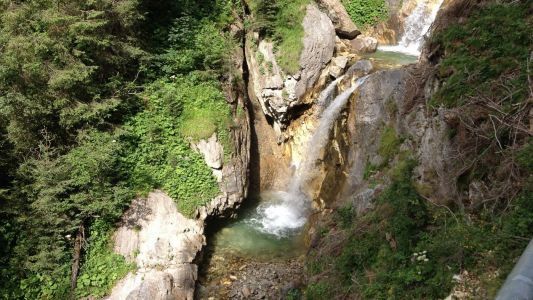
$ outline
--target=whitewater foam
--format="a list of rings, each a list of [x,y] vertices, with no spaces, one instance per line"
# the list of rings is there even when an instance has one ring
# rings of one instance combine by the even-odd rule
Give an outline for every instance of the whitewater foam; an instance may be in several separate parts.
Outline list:
[[[440,0],[435,4],[433,4],[432,0],[426,0],[418,3],[413,12],[405,19],[404,32],[398,45],[386,46],[379,46],[378,49],[382,51],[397,52],[408,54],[408,55],[419,56],[424,39],[436,17],[436,16],[444,0]]]
[[[297,170],[289,184],[286,192],[279,191],[273,193],[270,200],[259,205],[256,211],[257,215],[253,218],[249,220],[257,229],[265,233],[273,234],[279,237],[284,237],[300,230],[305,224],[311,208],[311,202],[306,192],[306,186],[307,182],[313,179],[315,175],[314,170],[318,159],[323,148],[327,145],[331,129],[353,92],[366,80],[367,76],[359,79],[349,88],[334,99],[320,115],[319,124],[307,145],[307,154]],[[332,82],[324,91],[321,95],[321,100],[331,96],[336,86]]]

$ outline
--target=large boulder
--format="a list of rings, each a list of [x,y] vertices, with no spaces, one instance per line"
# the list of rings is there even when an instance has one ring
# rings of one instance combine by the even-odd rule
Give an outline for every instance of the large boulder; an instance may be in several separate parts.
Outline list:
[[[282,131],[290,122],[291,109],[302,104],[307,93],[312,89],[333,56],[335,45],[335,28],[327,15],[319,10],[316,5],[311,4],[306,7],[306,14],[302,23],[304,30],[303,47],[299,60],[300,70],[294,74],[287,74],[278,64],[273,43],[266,40],[259,40],[258,33],[250,34],[246,44],[247,61],[250,72],[250,78],[249,93],[253,99],[259,102],[264,114],[274,121],[273,125],[279,137]]]
[[[337,78],[344,73],[344,69],[346,68],[348,61],[349,60],[347,56],[339,56],[334,58],[333,57],[332,62],[329,71],[330,75],[336,78]]]
[[[325,10],[332,21],[335,27],[336,32],[339,37],[348,39],[352,39],[356,37],[361,33],[351,19],[347,12],[345,8],[339,0],[319,0],[318,4]]]
[[[217,179],[218,183],[222,181],[222,171],[224,155],[224,151],[223,147],[219,141],[218,142],[217,134],[213,133],[211,137],[207,139],[203,139],[198,142],[191,145],[193,149],[202,154],[206,163],[212,170],[214,175]]]
[[[353,39],[348,42],[351,49],[353,51],[357,53],[372,53],[376,51],[377,50],[378,42],[376,38],[365,36],[358,36],[357,38]]]
[[[304,40],[304,47],[300,58],[301,74],[301,78],[296,86],[296,97],[302,97],[308,89],[312,87],[318,78],[321,70],[325,68],[333,56],[335,45],[335,31],[331,20],[314,5],[308,5],[306,15],[303,21],[303,25],[305,33]]]
[[[361,77],[365,75],[367,75],[374,69],[372,64],[369,60],[363,59],[365,60],[360,60],[358,61],[354,64],[347,70],[346,75],[351,76],[357,77]]]
[[[147,199],[136,199],[122,218],[121,226],[117,230],[114,237],[114,248],[116,252],[125,256],[128,261],[136,262],[138,270],[129,274],[116,285],[106,299],[110,300],[135,299],[151,299],[155,300],[172,299],[193,299],[197,272],[197,267],[193,262],[197,254],[205,243],[205,238],[203,234],[203,223],[194,220],[188,219],[179,213],[173,200],[162,192],[158,191],[149,194]]]

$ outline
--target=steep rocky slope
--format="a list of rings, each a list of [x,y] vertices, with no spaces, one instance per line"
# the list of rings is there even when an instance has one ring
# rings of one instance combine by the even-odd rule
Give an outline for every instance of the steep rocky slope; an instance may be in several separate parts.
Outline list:
[[[524,156],[530,156],[531,120],[527,113],[531,110],[531,82],[522,66],[530,64],[531,37],[526,24],[531,24],[530,4],[496,4],[490,1],[455,1],[440,13],[434,25],[434,36],[428,43],[418,64],[371,74],[354,96],[345,114],[336,124],[345,135],[340,139],[348,147],[335,146],[339,139],[334,137],[330,145],[342,160],[326,158],[323,163],[331,166],[321,185],[341,195],[323,203],[325,209],[316,218],[311,230],[310,254],[306,267],[308,278],[307,297],[312,299],[331,298],[345,299],[357,295],[362,298],[415,298],[488,299],[494,295],[531,237],[531,168]],[[493,51],[505,26],[519,28],[514,40],[510,33],[506,33],[506,43],[514,44],[520,50],[510,55],[521,62],[504,71],[500,70],[481,80],[471,73],[482,63],[489,69],[502,53],[500,49]],[[479,57],[484,60],[476,65],[462,66],[468,74],[459,82],[451,83],[455,76],[462,76],[455,59],[475,60]],[[500,25],[499,29],[487,28],[485,22],[497,15],[504,20],[514,19],[515,25]],[[462,30],[476,30],[488,44],[478,44]],[[510,93],[517,95],[513,100],[499,93],[497,82]],[[490,94],[475,88],[484,84],[491,85]],[[509,109],[510,102],[514,101],[515,109]],[[530,36],[524,40],[520,37],[522,33]],[[461,48],[464,42],[473,48]],[[523,88],[530,91],[522,94]]]

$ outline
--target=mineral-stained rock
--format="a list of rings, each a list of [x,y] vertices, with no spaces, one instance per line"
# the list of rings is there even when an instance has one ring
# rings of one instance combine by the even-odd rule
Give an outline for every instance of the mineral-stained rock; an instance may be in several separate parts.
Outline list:
[[[368,74],[373,70],[373,66],[371,62],[368,60],[359,60],[346,71],[347,76],[353,76],[360,77]]]
[[[348,62],[348,57],[344,56],[339,56],[332,59],[332,63],[329,70],[330,75],[331,75],[336,78],[340,76],[344,71]]]

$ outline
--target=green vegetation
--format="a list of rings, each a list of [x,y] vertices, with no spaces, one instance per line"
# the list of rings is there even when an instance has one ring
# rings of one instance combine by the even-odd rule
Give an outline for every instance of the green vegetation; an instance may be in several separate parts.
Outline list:
[[[231,156],[230,125],[231,115],[221,87],[234,72],[230,56],[237,44],[228,34],[229,24],[241,10],[240,1],[228,0],[204,1],[143,1],[132,0],[72,1],[63,3],[30,0],[26,1],[0,1],[0,142],[0,299],[57,299],[103,297],[116,281],[132,268],[121,256],[113,254],[109,246],[109,232],[134,196],[161,187],[176,200],[180,211],[189,216],[201,205],[218,193],[218,184],[201,156],[191,149],[190,144],[215,133],[223,145],[226,157]],[[89,228],[83,249],[77,290],[71,290],[70,283],[74,241],[83,228]]]
[[[391,126],[386,126],[383,130],[380,140],[378,149],[378,153],[383,160],[380,164],[374,164],[368,161],[365,166],[363,177],[366,180],[370,180],[377,173],[385,168],[389,164],[391,159],[395,157],[400,151],[400,146],[403,141],[403,139],[397,135],[396,130]],[[410,153],[402,153],[403,158]]]
[[[340,297],[356,294],[365,299],[444,299],[454,287],[475,291],[475,298],[493,298],[529,241],[533,230],[533,181],[531,175],[533,168],[533,141],[518,128],[527,128],[531,93],[527,88],[531,65],[529,58],[533,39],[531,17],[528,13],[531,1],[521,2],[490,4],[475,8],[464,24],[454,22],[438,31],[433,39],[432,49],[443,49],[438,71],[444,83],[432,100],[432,104],[459,109],[460,115],[457,122],[449,125],[449,137],[462,155],[457,164],[465,170],[456,180],[461,193],[466,193],[473,180],[487,184],[492,199],[483,199],[483,205],[463,204],[456,198],[454,205],[434,205],[425,198],[435,199],[434,185],[412,181],[411,172],[415,165],[409,152],[400,152],[401,139],[392,127],[386,127],[381,138],[378,152],[386,160],[380,167],[367,162],[364,176],[365,180],[380,181],[388,186],[374,200],[375,209],[365,215],[356,217],[351,206],[343,206],[337,209],[328,233],[321,237],[320,245],[313,250],[307,264],[307,272],[311,275],[310,294],[319,286]],[[461,273],[461,283],[452,278]],[[507,184],[507,179],[514,183],[511,190]],[[466,12],[460,11],[456,14],[463,17]],[[388,109],[393,116],[397,109]]]
[[[293,74],[299,71],[299,60],[303,47],[304,30],[302,24],[305,13],[305,6],[310,3],[310,0],[279,0],[273,1],[251,0],[249,4],[251,10],[254,17],[253,29],[259,31],[264,37],[271,38],[275,41],[277,62],[286,73]]]
[[[205,163],[201,155],[190,150],[189,141],[207,138],[217,131],[228,130],[229,109],[216,81],[206,81],[191,75],[187,77],[179,77],[170,82],[164,81],[157,81],[147,87],[146,92],[147,109],[135,116],[128,124],[126,128],[131,146],[130,152],[125,159],[126,164],[131,171],[131,181],[138,190],[147,192],[156,187],[164,189],[177,201],[178,209],[187,216],[194,217],[195,209],[209,201],[219,193],[218,184],[212,175],[212,171]]]
[[[311,300],[331,299],[332,295],[330,288],[327,283],[321,282],[317,283],[314,283],[307,286],[306,293],[306,299]]]
[[[85,256],[85,261],[79,275],[77,282],[76,296],[81,298],[91,296],[100,298],[106,295],[111,289],[116,282],[130,271],[135,269],[135,265],[127,263],[123,256],[114,253],[110,244],[111,238],[111,229],[108,223],[98,220],[92,225],[90,234],[91,238],[89,242],[90,247]]]
[[[384,0],[341,0],[353,21],[359,28],[364,30],[369,27],[377,24],[378,22],[385,21],[388,16],[388,12],[386,4]]]
[[[533,40],[533,23],[529,11],[530,1],[525,1],[521,4],[492,4],[475,12],[468,19],[466,24],[454,24],[433,37],[433,43],[442,45],[447,54],[442,61],[439,74],[446,79],[446,83],[433,98],[433,105],[441,104],[447,107],[456,107],[466,104],[472,99],[504,99],[502,107],[506,113],[512,112],[514,104],[522,102],[528,97],[529,91],[523,87],[528,87],[527,70],[533,68],[533,63],[529,57]]]
[[[384,159],[384,164],[387,164],[390,159],[394,157],[398,153],[400,145],[402,141],[397,135],[394,127],[388,126],[383,131],[380,142],[378,152],[380,156]]]
[[[428,204],[416,191],[411,181],[411,171],[415,164],[412,160],[406,159],[395,167],[391,183],[380,195],[376,201],[376,208],[366,215],[356,218],[349,206],[338,210],[336,219],[341,229],[341,238],[336,230],[329,233],[322,240],[323,245],[333,245],[313,251],[307,269],[315,278],[308,287],[308,299],[318,299],[327,292],[336,295],[350,295],[357,294],[366,299],[434,299],[446,297],[454,284],[452,276],[466,269],[473,276],[480,278],[476,285],[488,298],[492,297],[529,241],[529,235],[533,230],[533,193],[526,189],[514,202],[512,209],[498,215],[491,215],[484,211],[474,215],[452,214],[450,210]],[[330,270],[329,265],[334,265],[334,270]]]

